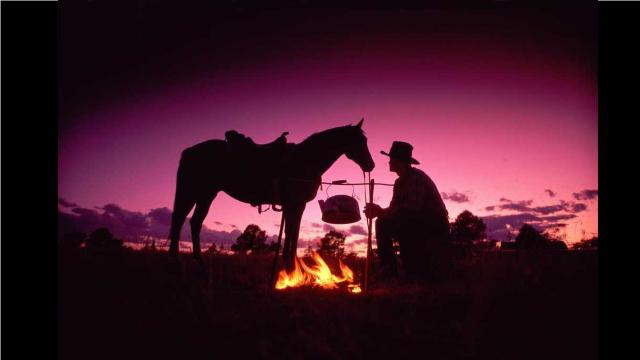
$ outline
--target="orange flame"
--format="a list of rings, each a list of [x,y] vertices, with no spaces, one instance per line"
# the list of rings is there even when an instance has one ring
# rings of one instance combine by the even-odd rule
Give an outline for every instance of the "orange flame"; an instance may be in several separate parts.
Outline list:
[[[338,288],[337,284],[342,282],[353,283],[354,279],[353,271],[339,260],[339,264],[342,275],[340,276],[333,274],[327,264],[317,252],[312,252],[312,258],[315,264],[310,266],[296,257],[294,260],[294,267],[293,271],[289,273],[282,269],[278,275],[278,279],[275,285],[276,289],[284,289],[288,287],[297,287],[306,285],[319,286],[326,289]],[[359,285],[350,284],[348,288],[351,293],[361,293]]]

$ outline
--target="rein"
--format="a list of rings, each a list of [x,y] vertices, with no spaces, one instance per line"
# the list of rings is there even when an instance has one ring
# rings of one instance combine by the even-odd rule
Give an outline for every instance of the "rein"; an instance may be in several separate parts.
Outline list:
[[[331,182],[326,182],[320,181],[320,190],[322,190],[322,185],[338,185],[347,186],[366,185],[370,185],[371,183],[365,181],[365,172],[363,172],[363,183],[349,183],[344,180],[335,180]],[[259,214],[266,212],[271,209],[276,212],[282,212],[282,207],[278,208],[277,209],[276,204],[267,204],[266,210],[262,210],[262,204],[258,204],[258,210]],[[285,179],[290,181],[305,182],[315,182],[315,180],[308,179],[292,178],[287,178]],[[382,183],[373,183],[375,185],[390,186],[394,186],[394,184]],[[366,188],[364,188],[365,194],[365,204],[367,203]],[[368,173],[369,178],[370,180],[370,173]]]

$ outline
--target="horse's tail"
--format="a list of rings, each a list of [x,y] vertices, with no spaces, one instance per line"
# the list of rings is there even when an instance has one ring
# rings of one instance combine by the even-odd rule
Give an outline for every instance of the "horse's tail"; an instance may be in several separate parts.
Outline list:
[[[181,157],[180,159],[176,176],[176,185],[174,203],[174,209],[176,208],[177,202],[179,195],[183,195],[186,191],[185,190],[188,185],[186,180],[187,176],[188,164],[188,148],[181,153]]]
[[[176,176],[176,184],[170,231],[169,237],[171,241],[172,248],[177,247],[177,243],[182,226],[189,212],[193,206],[193,200],[189,190],[191,186],[189,183],[189,175],[191,171],[191,156],[189,149],[187,149],[182,152]]]

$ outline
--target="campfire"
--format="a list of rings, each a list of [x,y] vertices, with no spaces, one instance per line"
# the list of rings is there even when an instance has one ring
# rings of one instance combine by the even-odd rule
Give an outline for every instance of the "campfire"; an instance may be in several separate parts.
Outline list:
[[[280,271],[275,287],[280,290],[290,287],[311,286],[318,286],[327,289],[333,289],[338,288],[340,283],[346,283],[348,291],[352,293],[360,293],[361,291],[359,284],[353,284],[354,280],[353,271],[339,260],[339,265],[341,272],[341,276],[332,273],[328,265],[317,252],[312,252],[313,265],[308,265],[303,261],[296,257],[294,260],[294,268],[292,272],[287,272],[285,269]]]

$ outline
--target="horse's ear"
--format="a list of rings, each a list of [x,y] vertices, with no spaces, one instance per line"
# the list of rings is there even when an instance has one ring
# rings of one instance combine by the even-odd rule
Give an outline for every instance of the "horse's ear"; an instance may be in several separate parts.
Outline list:
[[[364,120],[364,118],[362,118],[356,126],[360,128],[361,128]]]

